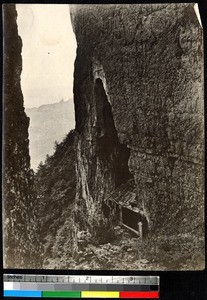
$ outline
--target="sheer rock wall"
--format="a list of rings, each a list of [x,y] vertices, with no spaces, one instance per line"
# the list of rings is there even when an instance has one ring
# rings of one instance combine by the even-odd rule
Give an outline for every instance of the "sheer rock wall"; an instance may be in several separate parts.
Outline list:
[[[83,212],[89,224],[102,223],[102,204],[105,197],[132,176],[134,178],[139,208],[143,208],[152,230],[166,225],[168,215],[175,220],[180,214],[179,232],[183,231],[183,224],[189,222],[188,231],[202,230],[203,216],[204,123],[203,92],[203,53],[202,30],[194,9],[194,4],[116,5],[71,5],[71,17],[78,46],[74,77],[74,94],[77,138],[77,208]],[[197,230],[192,223],[192,218],[197,220]],[[174,230],[172,222],[170,226]]]
[[[3,170],[3,201],[4,247],[4,268],[28,268],[37,267],[40,263],[40,256],[37,261],[36,256],[38,249],[37,237],[38,231],[34,211],[34,198],[32,174],[30,167],[29,145],[28,134],[29,120],[24,111],[23,97],[20,84],[20,77],[22,69],[22,56],[21,58],[22,43],[21,39],[18,35],[17,25],[16,21],[17,15],[15,5],[11,4],[5,4],[3,8],[3,22],[4,38],[3,61],[3,118],[4,122],[3,127],[3,160],[2,164]]]

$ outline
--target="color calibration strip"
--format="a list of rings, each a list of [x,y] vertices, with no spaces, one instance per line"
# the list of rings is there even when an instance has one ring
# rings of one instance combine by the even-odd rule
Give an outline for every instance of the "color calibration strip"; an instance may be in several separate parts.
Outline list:
[[[159,297],[159,292],[129,292],[125,292],[113,291],[109,292],[103,291],[83,291],[79,292],[65,291],[31,291],[5,290],[4,293],[4,297],[29,297],[34,298],[32,297],[39,298],[92,298],[133,298],[140,299],[138,298],[145,299],[158,299]]]
[[[72,276],[52,275],[12,275],[4,274],[4,297],[8,297],[53,298],[126,298],[149,299],[159,299],[159,276],[91,276],[79,275]]]

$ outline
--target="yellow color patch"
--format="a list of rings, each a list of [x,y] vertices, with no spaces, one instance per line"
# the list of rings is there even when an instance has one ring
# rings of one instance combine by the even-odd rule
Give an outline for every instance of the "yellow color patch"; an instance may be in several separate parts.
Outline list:
[[[119,292],[103,291],[82,291],[81,294],[81,298],[119,298]]]

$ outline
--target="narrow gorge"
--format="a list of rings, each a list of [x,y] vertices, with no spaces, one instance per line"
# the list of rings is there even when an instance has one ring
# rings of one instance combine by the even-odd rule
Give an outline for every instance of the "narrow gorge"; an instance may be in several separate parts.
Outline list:
[[[126,4],[94,5],[70,4],[70,15],[77,42],[77,51],[74,74],[74,96],[76,127],[65,138],[62,142],[56,144],[55,153],[40,164],[35,175],[30,167],[29,145],[28,135],[29,119],[25,114],[20,82],[22,67],[21,49],[22,43],[17,31],[15,5],[5,5],[4,10],[4,140],[3,175],[4,230],[4,263],[6,267],[66,269],[179,270],[204,268],[204,124],[203,31],[194,4]]]

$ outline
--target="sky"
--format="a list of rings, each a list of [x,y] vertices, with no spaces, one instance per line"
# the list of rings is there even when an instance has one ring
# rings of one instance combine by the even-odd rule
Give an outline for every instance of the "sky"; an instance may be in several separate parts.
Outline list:
[[[49,4],[16,4],[18,16],[17,18],[18,32],[22,39],[23,45],[22,51],[23,67],[21,78],[21,84],[24,97],[24,104],[26,108],[38,107],[44,104],[49,104],[73,98],[73,82],[74,62],[76,54],[76,40],[72,28],[69,10],[69,5]],[[73,103],[71,100],[71,105],[73,108]]]

